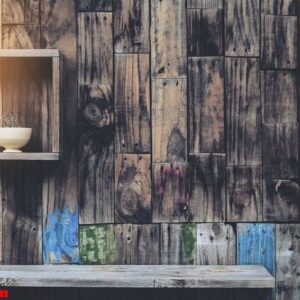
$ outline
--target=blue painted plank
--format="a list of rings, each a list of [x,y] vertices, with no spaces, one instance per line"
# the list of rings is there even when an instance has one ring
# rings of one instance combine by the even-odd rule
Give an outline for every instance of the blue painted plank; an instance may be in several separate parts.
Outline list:
[[[78,235],[78,209],[75,210],[75,212],[71,212],[69,208],[65,207],[62,211],[57,209],[51,213],[48,214],[47,219],[48,217],[47,225],[44,229],[43,234],[43,256],[45,264],[54,263],[79,263]]]
[[[269,271],[270,273],[274,275],[275,265],[275,228],[273,224],[268,224],[254,223],[248,224],[237,224],[237,264],[241,265],[244,264],[246,265],[257,264],[265,266]]]

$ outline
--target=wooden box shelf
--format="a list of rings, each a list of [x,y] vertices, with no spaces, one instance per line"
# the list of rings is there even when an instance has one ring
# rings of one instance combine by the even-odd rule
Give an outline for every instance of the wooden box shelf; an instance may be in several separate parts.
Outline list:
[[[275,288],[275,279],[263,266],[245,265],[216,266],[174,265],[70,265],[33,265],[29,266],[11,265],[2,265],[0,268],[0,286],[11,287],[87,287],[110,288]]]
[[[62,76],[62,66],[63,58],[59,50],[55,49],[0,49],[0,98],[1,102],[0,109],[0,126],[15,127],[32,127],[32,137],[28,145],[23,149],[24,153],[6,153],[0,152],[0,160],[59,160],[62,153],[62,135],[61,108],[62,86],[61,82]]]

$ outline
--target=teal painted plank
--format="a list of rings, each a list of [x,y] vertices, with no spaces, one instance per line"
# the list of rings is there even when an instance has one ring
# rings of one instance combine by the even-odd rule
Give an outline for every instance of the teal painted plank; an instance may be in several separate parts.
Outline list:
[[[249,265],[253,264],[257,264],[262,265],[266,267],[270,273],[274,275],[275,265],[275,229],[273,224],[250,223],[248,224],[237,224],[237,264],[241,265],[244,264]]]

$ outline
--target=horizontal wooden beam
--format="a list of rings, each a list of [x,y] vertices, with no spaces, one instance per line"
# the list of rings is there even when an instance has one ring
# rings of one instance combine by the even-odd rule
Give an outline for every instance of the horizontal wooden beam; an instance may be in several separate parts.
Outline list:
[[[3,160],[35,160],[39,161],[43,160],[46,161],[56,160],[60,160],[60,153],[56,152],[48,152],[50,153],[42,152],[24,152],[16,153],[10,152],[12,153],[6,152],[1,152],[0,155],[0,161]]]
[[[0,49],[0,57],[56,57],[61,55],[59,50],[57,49]]]
[[[33,287],[82,287],[137,288],[242,288],[274,288],[274,279],[263,266],[246,265],[232,266],[210,266],[162,265],[96,265],[92,266],[84,265],[33,265],[29,266],[13,265],[2,265],[0,268],[0,286]]]

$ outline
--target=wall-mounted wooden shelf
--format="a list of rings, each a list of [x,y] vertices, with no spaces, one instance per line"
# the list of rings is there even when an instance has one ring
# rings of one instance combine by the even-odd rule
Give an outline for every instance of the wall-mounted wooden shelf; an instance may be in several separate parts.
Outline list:
[[[0,160],[59,160],[62,153],[62,124],[61,120],[62,76],[62,68],[63,58],[59,50],[55,49],[0,49],[0,115],[2,115],[0,126],[17,127],[30,127],[33,129],[31,141],[24,149],[24,153],[4,153],[0,152]]]
[[[164,265],[99,265],[95,266],[81,265],[37,265],[33,266],[3,265],[0,268],[0,286],[31,287],[88,287],[111,288],[274,288],[275,284],[274,277],[262,266],[237,265],[226,266]]]

